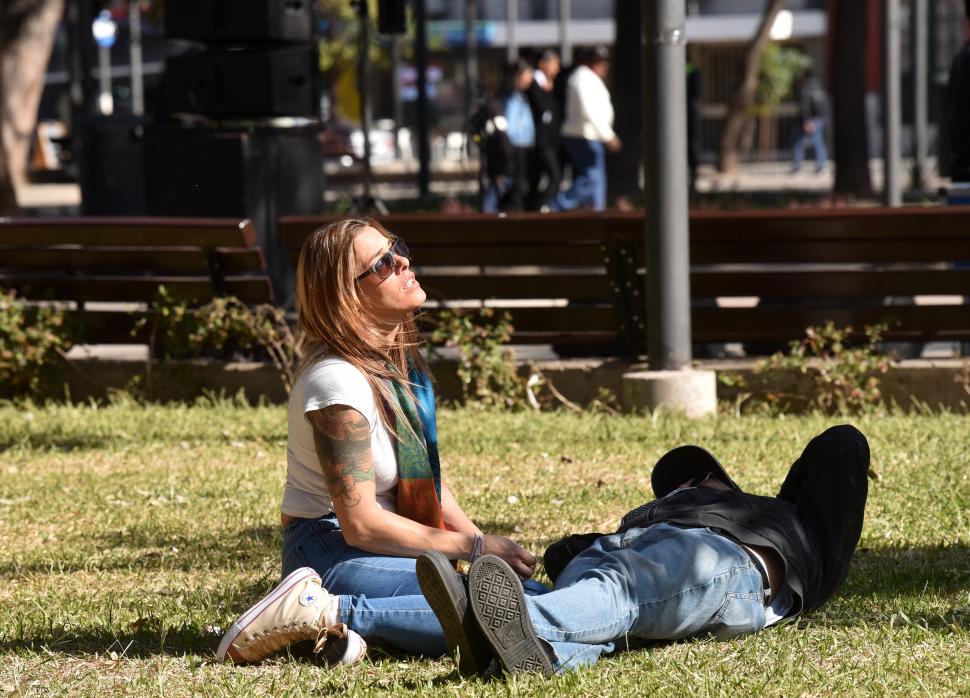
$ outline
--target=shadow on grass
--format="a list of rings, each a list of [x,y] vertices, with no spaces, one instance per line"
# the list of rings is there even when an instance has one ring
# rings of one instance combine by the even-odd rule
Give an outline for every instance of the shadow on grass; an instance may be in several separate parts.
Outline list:
[[[92,561],[89,553],[76,555],[65,561],[53,561],[47,557],[23,563],[5,561],[0,567],[0,579],[11,578],[33,573],[61,574],[82,571],[152,571],[165,570],[188,571],[223,567],[235,571],[249,562],[255,569],[264,565],[269,555],[278,557],[281,546],[281,532],[279,526],[263,525],[240,530],[232,535],[203,531],[190,536],[183,532],[167,532],[147,527],[93,534],[90,539],[96,549],[106,551],[102,560]]]
[[[32,434],[24,438],[19,438],[12,436],[5,438],[0,438],[0,453],[15,447],[23,447],[43,451],[53,451],[69,453],[84,450],[104,449],[105,435],[65,436],[38,434]]]
[[[970,589],[970,546],[963,544],[905,547],[861,548],[856,551],[848,580],[839,593],[844,596],[900,596],[920,594],[926,591],[954,592]]]

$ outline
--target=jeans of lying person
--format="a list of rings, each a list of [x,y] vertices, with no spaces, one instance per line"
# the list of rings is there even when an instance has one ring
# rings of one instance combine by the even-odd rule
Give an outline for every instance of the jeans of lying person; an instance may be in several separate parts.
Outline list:
[[[415,571],[415,558],[390,556],[371,553],[349,546],[345,541],[336,518],[331,515],[318,519],[298,519],[284,531],[282,551],[282,573],[284,577],[300,567],[312,567],[321,578],[323,587],[332,594],[338,595],[338,620],[361,635],[367,642],[387,645],[415,655],[438,656],[446,652],[442,627],[420,591]],[[547,587],[528,579],[524,584],[527,595],[547,593]]]
[[[721,640],[761,630],[765,624],[762,576],[745,551],[731,540],[704,528],[690,529],[668,524],[657,524],[599,538],[591,547],[576,557],[561,573],[554,592],[526,598],[527,609],[538,636],[551,644],[556,656],[556,669],[562,671],[597,662],[599,657],[625,644],[626,639],[651,640],[673,640],[698,635],[711,635]]]

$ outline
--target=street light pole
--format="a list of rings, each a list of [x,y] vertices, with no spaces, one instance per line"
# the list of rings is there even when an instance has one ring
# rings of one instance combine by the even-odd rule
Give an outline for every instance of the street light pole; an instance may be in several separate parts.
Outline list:
[[[426,16],[426,7],[425,0],[415,0],[414,7],[416,31],[415,38],[416,67],[417,71],[417,132],[419,163],[419,195],[422,200],[427,199],[430,193],[430,173],[429,108],[427,86],[428,56],[427,51]]]
[[[516,36],[517,8],[517,0],[506,0],[506,31],[507,53],[507,60],[510,64],[518,58],[518,48]]]
[[[910,11],[916,15],[912,20],[915,35],[914,40],[914,143],[915,153],[913,173],[913,187],[918,190],[923,190],[927,187],[928,121],[928,81],[929,77],[928,56],[928,27],[929,21],[927,0],[913,0]]]
[[[891,207],[900,206],[902,201],[900,176],[901,120],[900,49],[900,11],[899,0],[883,0],[883,32],[884,36],[883,57],[883,151],[884,173],[884,204]]]
[[[369,59],[370,37],[370,24],[367,0],[357,0],[357,11],[359,23],[358,75],[359,104],[361,115],[361,130],[363,138],[363,198],[368,206],[372,200],[372,180],[370,131],[371,123],[371,110],[369,90],[370,82],[370,66]]]
[[[571,65],[573,61],[573,53],[569,30],[571,15],[571,0],[560,0],[559,27],[559,32],[560,54],[562,65],[567,66]]]
[[[142,29],[140,7],[140,0],[129,0],[128,4],[129,12],[129,23],[130,43],[129,47],[132,100],[132,113],[138,117],[144,114],[143,64],[142,43]]]
[[[645,229],[648,350],[649,367],[652,371],[686,369],[691,363],[691,324],[690,319],[686,79],[685,0],[642,0],[644,51],[644,103]]]
[[[469,118],[476,106],[478,77],[478,52],[476,28],[477,6],[477,0],[465,0],[465,50],[466,54],[465,69],[465,119]]]

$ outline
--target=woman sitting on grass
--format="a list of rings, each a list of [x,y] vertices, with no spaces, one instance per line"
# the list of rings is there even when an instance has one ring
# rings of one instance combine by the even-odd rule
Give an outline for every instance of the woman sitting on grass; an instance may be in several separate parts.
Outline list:
[[[413,654],[440,655],[446,650],[442,628],[421,592],[415,572],[415,557],[430,548],[453,560],[473,560],[487,552],[501,557],[522,577],[532,576],[537,559],[509,538],[483,534],[461,508],[440,475],[435,423],[434,396],[414,317],[427,296],[410,268],[407,246],[375,221],[346,219],[316,230],[303,245],[297,271],[298,327],[309,354],[289,399],[287,475],[281,509],[283,582],[235,622],[224,637],[217,653],[220,659],[256,662],[291,644],[308,640],[331,662],[355,663],[364,656],[367,641],[378,641]],[[464,659],[472,660],[470,648],[454,647]],[[532,592],[545,588],[529,582]]]

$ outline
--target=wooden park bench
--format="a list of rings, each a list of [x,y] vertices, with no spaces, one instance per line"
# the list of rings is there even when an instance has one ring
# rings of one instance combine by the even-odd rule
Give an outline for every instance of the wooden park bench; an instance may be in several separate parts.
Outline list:
[[[133,343],[147,341],[146,332],[134,337],[130,333],[137,319],[148,313],[160,285],[164,285],[174,299],[193,304],[207,302],[216,296],[235,295],[247,304],[272,303],[273,295],[262,251],[255,246],[256,236],[251,221],[232,219],[149,218],[0,219],[0,289],[12,289],[26,301],[67,303],[67,314],[75,318],[82,343]]]
[[[619,247],[604,237],[603,218],[580,213],[551,216],[524,214],[499,218],[493,215],[398,214],[381,218],[389,230],[405,239],[411,250],[412,262],[429,299],[424,319],[431,320],[445,306],[490,305],[511,312],[516,344],[561,344],[595,347],[612,354],[626,349],[621,337],[626,328],[625,294],[614,284],[620,269]],[[309,216],[284,217],[278,222],[277,233],[281,244],[289,248],[295,265],[301,244],[314,229],[332,219]]]
[[[970,261],[970,207],[717,212],[696,212],[691,215],[692,330],[695,343],[764,342],[779,344],[804,337],[806,328],[830,322],[861,332],[865,326],[887,323],[886,340],[970,340],[970,309],[961,299],[970,295],[970,268],[960,263]],[[639,213],[513,214],[503,218],[480,214],[405,214],[384,216],[381,222],[409,243],[414,266],[431,301],[427,314],[432,318],[442,306],[480,303],[509,311],[515,330],[512,343],[570,345],[601,353],[643,354],[646,344],[643,215]],[[305,237],[331,217],[290,217],[279,220],[279,240],[296,255]]]

